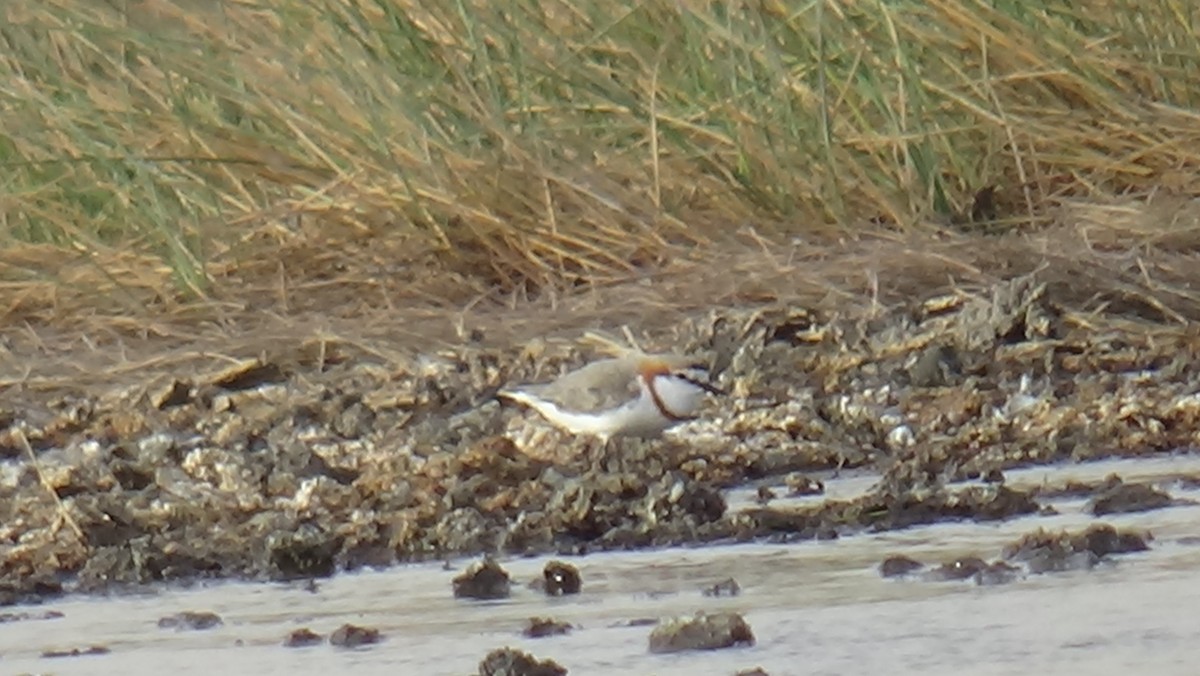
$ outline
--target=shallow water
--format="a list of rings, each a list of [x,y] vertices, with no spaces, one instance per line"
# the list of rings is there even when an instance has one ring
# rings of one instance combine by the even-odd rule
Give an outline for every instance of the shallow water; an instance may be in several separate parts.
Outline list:
[[[771,674],[1014,674],[1028,672],[1067,674],[1192,674],[1200,655],[1200,504],[1096,519],[1083,512],[1084,500],[1053,501],[1060,515],[1026,517],[999,523],[951,523],[816,542],[719,546],[626,553],[607,553],[565,559],[581,568],[585,589],[577,597],[549,598],[525,586],[551,557],[502,561],[516,583],[511,600],[473,603],[452,599],[450,581],[469,561],[456,561],[451,572],[434,563],[343,575],[320,582],[316,593],[291,585],[228,583],[110,598],[71,597],[36,607],[2,609],[6,612],[58,610],[65,618],[0,624],[0,673],[119,674],[289,674],[312,673],[471,675],[488,650],[507,645],[558,661],[574,674],[728,674],[759,665]],[[971,583],[881,579],[876,568],[881,559],[900,552],[932,565],[967,553],[994,560],[1006,543],[1037,528],[1076,530],[1096,521],[1153,531],[1151,551],[1121,556],[1090,571],[1029,576],[1007,585],[983,587]],[[741,611],[757,636],[756,646],[703,653],[652,655],[646,650],[650,626],[624,626],[630,621],[721,609]],[[1115,471],[1128,481],[1156,481],[1176,497],[1200,500],[1200,492],[1171,480],[1173,474],[1200,472],[1198,455],[1035,468],[1007,473],[1010,485],[1097,479]],[[387,637],[381,644],[347,651],[325,644],[296,650],[280,646],[288,632],[303,626],[325,635],[345,622],[377,628]],[[185,610],[212,610],[225,620],[224,626],[208,631],[179,632],[157,628],[158,618]],[[530,616],[549,616],[578,626],[570,635],[528,640],[519,634]],[[847,497],[867,489],[875,477],[855,476],[827,480],[828,497]],[[732,576],[742,586],[739,597],[704,598],[699,589]],[[39,657],[44,650],[82,648],[95,644],[108,646],[110,654],[53,659]],[[734,509],[750,500],[748,490],[730,495]]]

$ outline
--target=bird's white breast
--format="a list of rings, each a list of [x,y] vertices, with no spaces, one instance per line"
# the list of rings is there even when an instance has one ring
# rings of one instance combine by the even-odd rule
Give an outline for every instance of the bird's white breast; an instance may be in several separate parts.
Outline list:
[[[671,416],[679,418],[685,418],[694,416],[700,407],[705,393],[703,389],[685,379],[669,374],[655,376],[654,381],[654,388],[662,405]]]

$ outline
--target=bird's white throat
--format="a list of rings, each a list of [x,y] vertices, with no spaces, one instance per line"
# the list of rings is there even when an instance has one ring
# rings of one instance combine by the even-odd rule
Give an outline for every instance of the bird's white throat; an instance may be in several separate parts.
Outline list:
[[[658,402],[664,409],[669,418],[689,418],[694,416],[701,406],[705,390],[684,378],[670,374],[664,374],[653,377],[653,388],[657,396]]]

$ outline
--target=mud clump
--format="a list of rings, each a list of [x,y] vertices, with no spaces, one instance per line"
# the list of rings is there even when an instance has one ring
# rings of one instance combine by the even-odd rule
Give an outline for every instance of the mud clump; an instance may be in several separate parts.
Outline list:
[[[899,577],[907,575],[924,568],[924,564],[907,556],[901,555],[895,555],[885,559],[879,566],[880,575],[885,578]]]
[[[786,508],[764,507],[747,509],[742,514],[743,519],[737,523],[741,537],[757,537],[786,534],[785,539],[826,539],[831,531],[835,534],[843,530],[863,530],[884,531],[949,520],[993,521],[1037,512],[1039,507],[1032,494],[997,485],[974,486],[953,490],[940,487],[911,489],[906,487],[897,489],[882,483],[873,491],[857,499],[846,501],[828,500],[815,506]]]
[[[702,595],[708,597],[714,597],[727,596],[731,597],[740,595],[741,587],[735,579],[731,577],[702,588]]]
[[[0,582],[0,607],[22,604],[36,604],[61,596],[64,592],[64,588],[61,582],[51,579],[44,573],[27,571],[23,566],[13,572],[21,576],[6,582]]]
[[[46,658],[57,658],[102,655],[109,654],[112,650],[106,646],[100,645],[93,645],[86,648],[75,648],[64,650],[49,650],[41,653],[41,657]]]
[[[11,622],[17,622],[60,619],[66,616],[61,611],[52,611],[34,612],[0,613],[0,624]]]
[[[171,629],[178,631],[193,630],[198,631],[214,628],[224,624],[220,616],[215,613],[207,611],[184,611],[174,615],[162,617],[157,622],[158,628]]]
[[[540,660],[530,654],[510,648],[503,648],[491,651],[480,663],[478,667],[478,676],[564,676],[568,673],[567,669],[550,659]]]
[[[824,484],[820,481],[801,473],[795,472],[788,474],[785,478],[785,485],[788,489],[788,493],[789,497],[811,496],[824,494],[825,488]]]
[[[922,573],[919,579],[932,582],[970,580],[981,586],[1008,584],[1020,578],[1024,573],[1035,574],[1069,570],[1090,569],[1110,555],[1148,550],[1147,535],[1130,531],[1118,531],[1108,524],[1095,524],[1080,533],[1052,533],[1042,530],[1026,535],[1002,549],[1002,559],[990,563],[978,556],[963,556]],[[906,556],[899,555],[886,558],[879,566],[882,577],[896,577],[907,576],[925,567],[919,562]]]
[[[926,579],[936,581],[954,581],[972,578],[981,571],[987,569],[989,564],[981,558],[973,556],[965,556],[945,563],[938,567],[929,571],[926,575]]]
[[[974,584],[982,586],[1005,585],[1019,578],[1021,574],[1021,569],[1003,561],[987,562],[977,556],[964,556],[942,564],[919,575],[917,579],[929,582],[950,582],[964,580],[972,580]],[[880,574],[885,578],[900,578],[918,573],[926,565],[906,556],[892,556],[880,563]]]
[[[543,572],[542,587],[546,595],[555,596],[579,594],[582,588],[582,579],[578,570],[575,566],[556,560],[552,560],[545,565]]]
[[[1045,486],[1037,488],[1036,492],[1039,497],[1054,498],[1070,498],[1089,497],[1087,509],[1096,516],[1147,511],[1180,505],[1193,504],[1191,501],[1174,498],[1169,494],[1151,485],[1142,483],[1127,483],[1116,473],[1107,476],[1099,482],[1087,482],[1072,480],[1058,486]]]
[[[1130,531],[1118,531],[1109,524],[1094,524],[1083,532],[1081,536],[1076,536],[1076,541],[1080,540],[1083,547],[1097,556],[1102,558],[1111,554],[1122,554],[1149,550],[1149,534]]]
[[[284,647],[306,647],[320,644],[325,640],[322,636],[308,628],[299,628],[289,633],[283,643]]]
[[[1002,553],[1005,559],[1024,564],[1030,573],[1036,574],[1092,568],[1102,560],[1111,555],[1149,550],[1145,534],[1128,531],[1118,531],[1109,524],[1095,524],[1080,533],[1036,531],[1005,547]]]
[[[691,618],[678,618],[661,622],[651,633],[649,639],[649,650],[653,653],[667,653],[696,650],[712,650],[740,646],[752,646],[756,642],[750,627],[741,615],[736,613],[720,613],[710,614],[700,613]]]
[[[1006,562],[1002,561],[995,561],[980,570],[974,575],[973,579],[977,585],[986,586],[1007,584],[1016,580],[1021,576],[1021,569]]]
[[[347,648],[351,648],[378,643],[383,639],[379,629],[369,627],[365,627],[349,624],[343,624],[330,635],[329,641],[332,646]]]
[[[530,638],[538,638],[557,635],[563,635],[568,633],[574,628],[572,624],[548,618],[535,617],[530,619],[522,634],[523,635]]]
[[[294,532],[277,533],[272,536],[268,545],[270,561],[274,578],[283,581],[303,579],[331,577],[337,569],[336,556],[343,546],[343,538],[326,530],[313,527],[303,527]]]
[[[474,564],[466,571],[452,580],[454,598],[468,598],[482,600],[492,600],[509,598],[511,588],[511,580],[509,574],[493,559],[489,558]]]
[[[1172,506],[1176,504],[1175,500],[1168,494],[1148,485],[1140,484],[1130,484],[1119,482],[1092,498],[1089,504],[1090,511],[1097,516],[1102,516],[1110,514],[1148,511]]]

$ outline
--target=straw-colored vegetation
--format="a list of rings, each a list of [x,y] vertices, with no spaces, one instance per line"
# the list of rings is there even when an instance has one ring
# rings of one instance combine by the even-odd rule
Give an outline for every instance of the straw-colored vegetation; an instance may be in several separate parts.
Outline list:
[[[1197,225],[1139,215],[1158,198],[1194,195],[1200,187],[1200,13],[1193,0],[819,0],[595,2],[587,0],[111,0],[7,0],[0,11],[0,280],[7,321],[75,316],[137,316],[305,307],[352,315],[366,307],[470,302],[609,285],[688,262],[696,266],[799,240],[812,247],[869,236],[955,238],[957,250],[977,252],[997,237],[1075,225],[1062,209],[1081,203],[1122,216],[1117,235],[1086,234],[1073,241],[1129,248],[1160,241],[1170,228],[1177,248],[1189,247]]]

